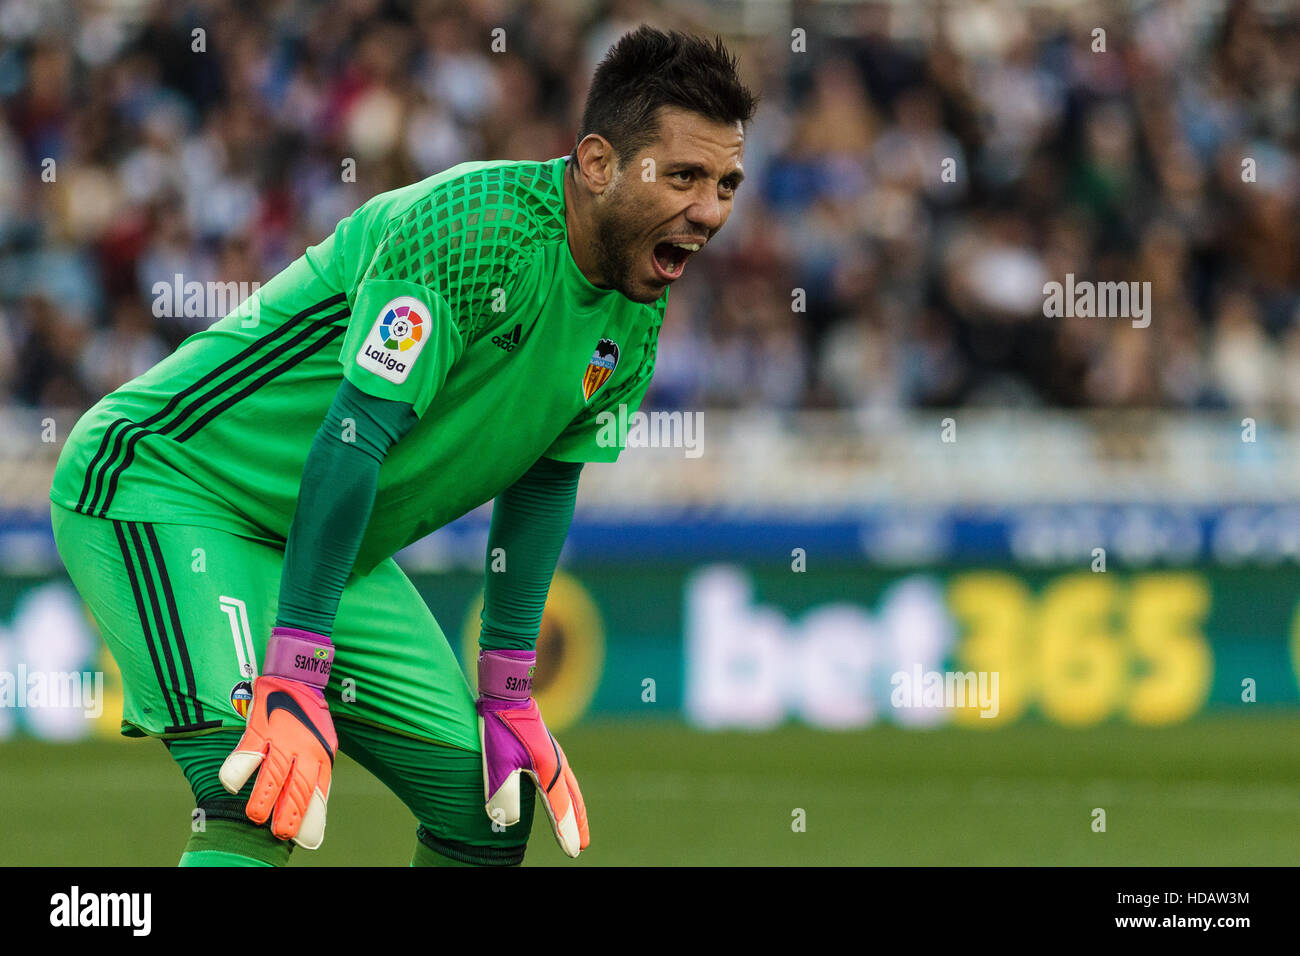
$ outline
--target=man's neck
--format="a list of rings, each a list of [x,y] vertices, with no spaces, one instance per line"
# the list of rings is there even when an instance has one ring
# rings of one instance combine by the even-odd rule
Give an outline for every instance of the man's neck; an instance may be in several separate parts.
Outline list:
[[[563,185],[567,242],[572,259],[585,278],[599,289],[607,287],[595,263],[595,257],[591,251],[593,231],[590,220],[590,197],[582,198],[581,187],[577,181],[577,166],[571,158],[565,161]]]

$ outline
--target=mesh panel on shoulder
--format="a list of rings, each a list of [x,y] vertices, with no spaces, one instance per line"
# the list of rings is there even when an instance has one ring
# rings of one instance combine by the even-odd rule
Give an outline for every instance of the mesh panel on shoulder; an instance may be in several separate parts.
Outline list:
[[[538,246],[565,237],[562,193],[553,181],[551,163],[512,163],[473,170],[436,186],[432,192],[394,221],[376,251],[370,275],[420,283],[445,298],[462,333],[472,336],[492,303],[495,288],[506,286],[518,265],[533,255]]]

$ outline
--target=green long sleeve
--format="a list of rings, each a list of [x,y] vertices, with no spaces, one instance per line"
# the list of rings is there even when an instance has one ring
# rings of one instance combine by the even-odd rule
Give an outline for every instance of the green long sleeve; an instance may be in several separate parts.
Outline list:
[[[367,396],[344,379],[307,454],[298,499],[287,540],[276,625],[330,635],[341,596],[354,564],[372,512],[380,467],[391,446],[412,428],[418,419],[410,404]]]
[[[480,646],[485,649],[534,650],[551,581],[571,523],[582,464],[542,458],[495,500],[488,540],[486,563],[484,608],[481,617]]]

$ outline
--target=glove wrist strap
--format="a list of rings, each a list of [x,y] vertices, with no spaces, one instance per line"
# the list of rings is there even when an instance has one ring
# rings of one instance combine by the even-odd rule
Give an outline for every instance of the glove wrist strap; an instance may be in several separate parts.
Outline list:
[[[276,627],[268,640],[263,675],[295,680],[322,690],[327,685],[334,656],[334,649],[328,637],[299,629]]]
[[[508,650],[481,650],[478,660],[478,686],[480,696],[515,701],[528,700],[531,695],[533,674],[536,662],[536,651]]]

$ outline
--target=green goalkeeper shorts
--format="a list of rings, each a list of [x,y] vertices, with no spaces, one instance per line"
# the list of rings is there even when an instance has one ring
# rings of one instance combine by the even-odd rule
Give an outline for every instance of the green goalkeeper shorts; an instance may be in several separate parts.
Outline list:
[[[59,554],[121,671],[124,697],[121,730],[127,736],[154,736],[170,741],[229,728],[243,729],[251,697],[251,685],[276,618],[283,551],[273,546],[219,530],[193,526],[123,521],[85,516],[54,504],[52,522]],[[324,696],[337,723],[353,722],[406,738],[456,748],[478,758],[480,747],[474,697],[442,629],[405,573],[389,558],[366,576],[352,576],[343,592],[332,636],[336,654]],[[482,789],[470,795],[462,784],[455,799],[439,794],[441,806],[472,801],[455,833],[442,828],[446,841],[502,844],[484,810]],[[392,772],[379,775],[420,818],[417,802]],[[374,771],[374,754],[351,753],[343,740],[363,736],[340,732],[340,749]],[[508,827],[509,843],[527,839],[525,829]],[[527,809],[532,810],[532,788],[526,786]],[[437,821],[419,820],[433,830]]]

